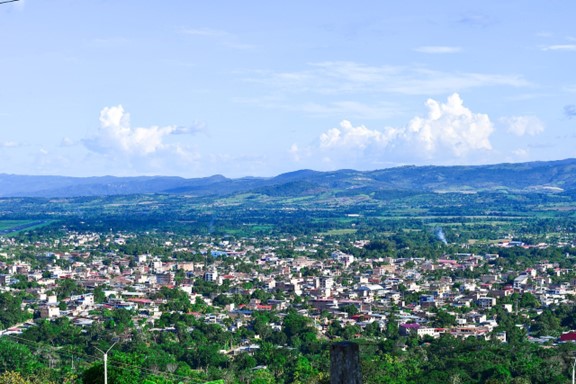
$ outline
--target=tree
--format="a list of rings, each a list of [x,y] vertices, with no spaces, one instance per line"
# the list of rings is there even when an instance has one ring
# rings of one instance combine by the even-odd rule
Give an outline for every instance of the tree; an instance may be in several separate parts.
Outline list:
[[[358,314],[359,312],[358,308],[354,305],[353,304],[349,304],[341,307],[340,308],[341,311],[348,313],[349,316],[353,316]]]
[[[146,378],[148,371],[141,370],[146,357],[139,354],[129,353],[125,353],[117,351],[113,351],[108,358],[108,382],[118,384],[141,384]],[[84,371],[82,380],[83,384],[100,384],[103,382],[104,372],[103,364],[99,362],[93,365],[88,369]]]
[[[519,302],[519,306],[522,308],[536,308],[540,306],[540,303],[538,299],[532,294],[528,292],[526,292],[522,294],[522,295]]]
[[[363,383],[368,384],[384,383],[405,384],[413,382],[412,377],[417,377],[420,370],[418,363],[415,359],[403,359],[387,354],[378,354],[367,360],[362,360],[362,367]]]
[[[46,384],[55,384],[51,381],[46,381],[41,379],[37,377],[30,379],[23,377],[20,373],[12,371],[7,371],[0,374],[0,384],[41,384],[39,383]]]
[[[251,377],[249,382],[252,384],[275,384],[276,382],[272,373],[267,369],[257,369]]]
[[[227,305],[233,303],[233,299],[230,297],[226,295],[222,294],[220,294],[213,299],[213,303],[215,306],[219,306],[222,307]]]
[[[299,356],[296,361],[293,373],[293,378],[291,382],[295,384],[300,384],[317,382],[318,381],[313,379],[318,375],[318,371],[314,369],[307,358],[303,356]]]
[[[284,318],[282,329],[285,334],[292,345],[295,346],[295,344],[301,342],[300,337],[304,334],[312,330],[309,325],[310,320],[306,317],[297,313],[297,312],[291,309]]]
[[[29,315],[21,309],[22,300],[20,295],[14,295],[11,293],[6,293],[0,292],[0,327],[7,328],[13,325],[26,320],[29,318]]]
[[[105,303],[106,301],[106,297],[104,292],[104,288],[102,286],[99,286],[95,287],[93,292],[94,298],[95,303],[100,304]]]
[[[37,359],[27,347],[18,343],[12,341],[5,337],[1,337],[0,340],[0,369],[5,371],[12,370],[27,375],[38,371],[42,366]]]
[[[69,298],[72,295],[79,295],[85,292],[84,288],[79,285],[73,279],[66,278],[58,280],[56,290],[58,300],[61,300],[65,298]]]
[[[432,324],[433,326],[442,328],[456,325],[456,317],[441,309],[439,309],[433,319]]]
[[[562,330],[560,320],[553,312],[548,309],[546,309],[538,316],[536,318],[533,325],[531,326],[530,330],[534,332],[539,336],[560,336]]]

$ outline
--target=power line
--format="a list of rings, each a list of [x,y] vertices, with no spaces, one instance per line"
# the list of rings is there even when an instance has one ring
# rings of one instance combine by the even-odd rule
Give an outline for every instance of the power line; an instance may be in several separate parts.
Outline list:
[[[10,3],[12,2],[16,2],[20,0],[2,0],[4,1],[0,1],[0,4]]]

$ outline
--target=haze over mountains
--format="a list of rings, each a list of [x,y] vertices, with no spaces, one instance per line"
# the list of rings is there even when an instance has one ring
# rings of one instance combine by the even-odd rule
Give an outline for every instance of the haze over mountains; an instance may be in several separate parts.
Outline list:
[[[483,191],[539,192],[543,191],[556,192],[576,189],[576,158],[556,161],[519,163],[473,166],[408,166],[370,171],[343,170],[324,172],[301,170],[268,178],[249,177],[236,179],[230,179],[220,175],[203,178],[188,179],[179,177],[151,176],[141,177],[115,177],[111,176],[82,178],[57,176],[32,176],[0,174],[0,197],[65,197],[121,195],[159,193],[197,195],[195,196],[224,195],[239,193],[257,193],[271,195],[300,196],[314,195],[331,189],[348,190],[351,194],[390,190],[473,193]]]

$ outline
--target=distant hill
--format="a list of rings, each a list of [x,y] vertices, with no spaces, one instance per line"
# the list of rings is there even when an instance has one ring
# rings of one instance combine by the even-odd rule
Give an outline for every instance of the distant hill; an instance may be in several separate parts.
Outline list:
[[[179,177],[152,176],[148,177],[114,177],[110,176],[81,178],[57,176],[31,176],[0,174],[0,197],[64,197],[151,194],[184,194],[198,196],[219,196],[240,193],[254,193],[272,196],[310,196],[329,191],[336,191],[347,194],[358,194],[388,191],[449,192],[471,193],[484,191],[517,192],[527,193],[534,192],[560,192],[566,190],[576,190],[576,158],[556,161],[519,163],[472,166],[407,166],[371,171],[340,170],[331,172],[321,172],[309,170],[302,170],[283,174],[269,178],[259,178],[255,177],[232,179],[219,175],[203,178],[188,179]]]

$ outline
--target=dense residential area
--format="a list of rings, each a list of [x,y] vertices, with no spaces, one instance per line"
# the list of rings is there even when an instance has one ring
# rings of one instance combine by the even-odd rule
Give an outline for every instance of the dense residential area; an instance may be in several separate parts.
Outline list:
[[[0,258],[1,333],[0,356],[5,367],[12,362],[23,375],[42,372],[46,381],[59,379],[97,384],[102,376],[101,352],[112,346],[111,371],[117,382],[177,382],[188,378],[192,382],[327,382],[329,375],[328,345],[343,339],[360,343],[365,382],[423,382],[422,376],[434,382],[562,382],[570,372],[572,341],[576,340],[575,272],[572,266],[576,253],[574,241],[527,243],[508,237],[476,247],[467,244],[448,244],[440,227],[427,235],[432,240],[425,257],[407,247],[401,237],[360,238],[351,234],[246,238],[185,236],[172,233],[86,232],[63,230],[28,242],[29,234],[1,238]],[[461,359],[471,352],[469,348],[495,354],[486,366],[463,370]],[[531,367],[502,362],[499,353],[525,349],[531,360]],[[445,370],[431,363],[442,354]]]

